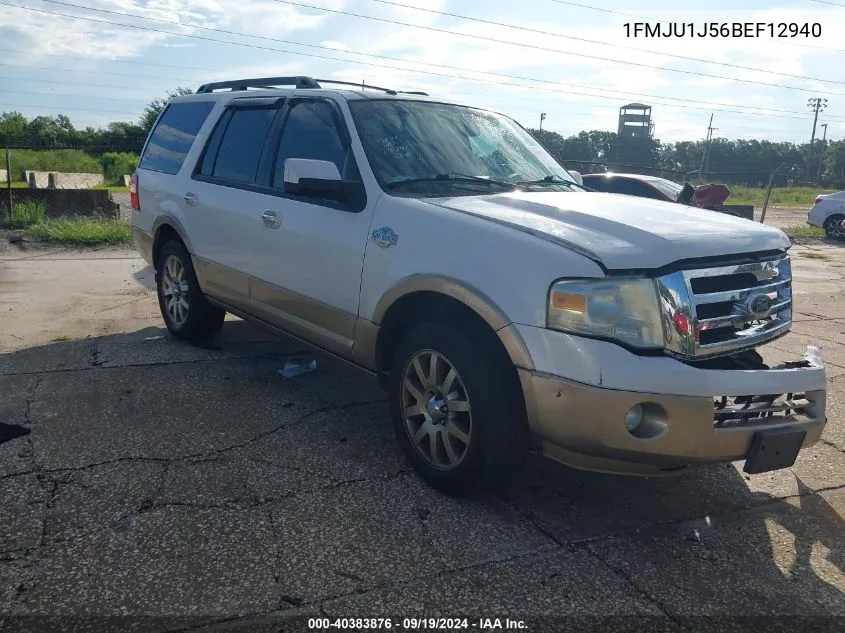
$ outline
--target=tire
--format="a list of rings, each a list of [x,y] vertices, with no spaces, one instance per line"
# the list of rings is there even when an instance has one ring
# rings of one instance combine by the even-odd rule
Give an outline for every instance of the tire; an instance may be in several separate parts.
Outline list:
[[[830,239],[845,241],[845,229],[842,228],[842,223],[845,219],[845,215],[839,214],[834,214],[825,219],[823,228],[824,228],[826,236]]]
[[[169,331],[177,337],[191,342],[198,343],[209,341],[221,330],[225,316],[225,311],[209,303],[200,289],[190,256],[182,244],[174,239],[162,245],[156,265],[156,281],[158,300],[162,316]],[[187,290],[183,289],[187,283]]]
[[[434,488],[453,495],[465,494],[481,487],[494,486],[513,473],[523,464],[529,448],[529,435],[524,402],[517,376],[504,351],[481,333],[461,331],[439,323],[432,322],[419,325],[405,336],[397,346],[389,374],[390,405],[397,438],[406,456],[421,477]],[[431,355],[435,357],[435,380],[431,380]]]

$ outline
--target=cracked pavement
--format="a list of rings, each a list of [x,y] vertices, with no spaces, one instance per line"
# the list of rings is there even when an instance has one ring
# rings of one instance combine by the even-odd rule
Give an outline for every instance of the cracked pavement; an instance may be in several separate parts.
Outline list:
[[[588,628],[694,630],[708,617],[723,630],[740,616],[784,616],[744,621],[767,631],[797,629],[785,616],[840,616],[845,621],[845,333],[845,248],[822,244],[797,247],[794,253],[796,308],[794,332],[766,349],[771,360],[785,360],[812,343],[821,346],[829,371],[828,424],[822,443],[804,452],[792,469],[750,477],[740,464],[719,465],[668,478],[626,478],[573,471],[536,456],[503,489],[456,500],[429,489],[413,474],[394,441],[383,393],[369,376],[320,352],[317,371],[289,380],[277,374],[286,357],[308,349],[292,339],[274,337],[232,317],[215,343],[201,348],[179,343],[164,331],[151,285],[151,271],[130,251],[0,251],[0,423],[25,426],[31,433],[0,444],[0,630],[100,630],[107,621],[109,630],[304,630],[305,623],[290,616],[370,617],[449,616],[525,618],[531,631]]]

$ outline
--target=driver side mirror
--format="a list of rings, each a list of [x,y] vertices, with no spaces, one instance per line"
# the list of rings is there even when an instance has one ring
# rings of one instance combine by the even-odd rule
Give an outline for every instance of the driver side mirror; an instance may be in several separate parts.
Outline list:
[[[352,181],[344,181],[336,165],[330,161],[296,158],[285,159],[284,168],[284,192],[293,195],[341,201],[351,198],[360,188],[360,183]]]

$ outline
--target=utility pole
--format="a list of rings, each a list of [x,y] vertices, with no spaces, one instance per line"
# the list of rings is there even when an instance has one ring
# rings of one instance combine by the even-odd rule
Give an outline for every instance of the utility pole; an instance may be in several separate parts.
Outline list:
[[[710,142],[712,138],[712,134],[715,129],[718,129],[712,127],[713,117],[713,112],[711,115],[707,130],[707,133],[705,141],[705,147],[702,154],[702,157],[698,176],[700,181],[703,178],[703,174],[705,170],[705,162],[706,160],[706,165],[709,169],[709,154]]]
[[[827,107],[827,99],[823,98],[809,98],[807,104],[814,112],[814,120],[810,143],[808,156],[807,169],[807,177],[809,181],[812,161],[812,156],[819,111]]]
[[[820,125],[824,129],[822,141],[822,148],[820,149],[818,162],[819,162],[817,177],[817,181],[820,182],[821,180],[822,164],[824,148],[824,144],[826,140],[826,133],[828,125],[829,124],[825,123]]]
[[[544,121],[546,117],[546,113],[541,113],[540,118],[540,126],[539,128],[541,132],[543,128],[543,121]]]

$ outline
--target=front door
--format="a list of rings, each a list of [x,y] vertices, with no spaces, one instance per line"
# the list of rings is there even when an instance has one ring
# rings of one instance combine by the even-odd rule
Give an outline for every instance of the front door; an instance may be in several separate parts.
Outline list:
[[[292,98],[284,115],[275,150],[269,185],[274,194],[266,196],[252,212],[265,218],[256,233],[255,248],[263,256],[250,259],[252,308],[269,320],[277,321],[284,327],[346,357],[351,353],[358,310],[362,269],[375,199],[363,199],[345,203],[287,195],[283,188],[284,161],[290,157],[332,161],[345,180],[361,180],[347,128],[338,105],[328,98]]]

